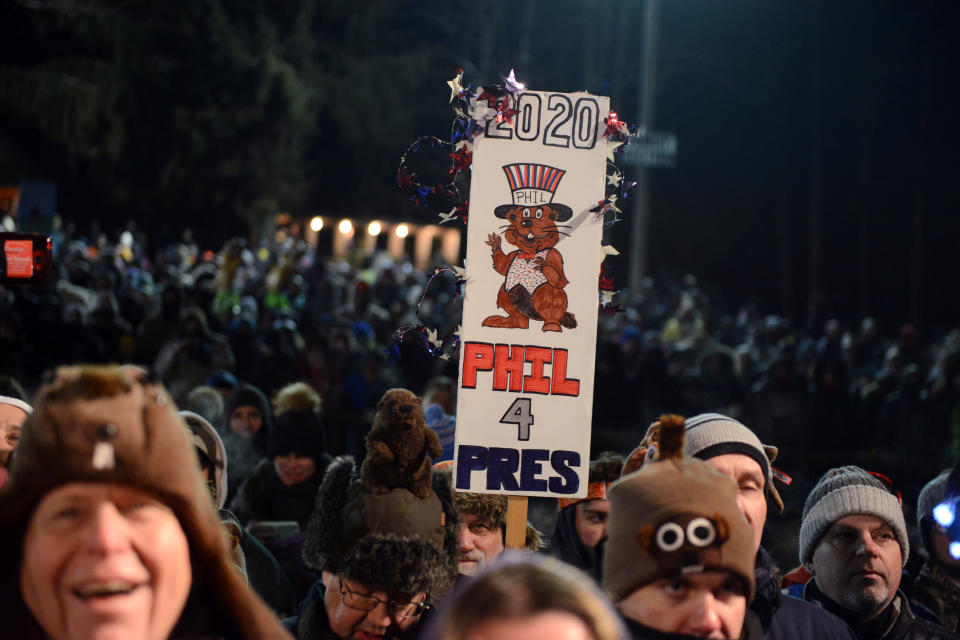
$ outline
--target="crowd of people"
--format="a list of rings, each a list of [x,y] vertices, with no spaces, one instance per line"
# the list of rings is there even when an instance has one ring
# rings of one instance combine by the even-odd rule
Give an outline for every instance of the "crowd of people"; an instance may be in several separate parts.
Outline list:
[[[435,358],[417,325],[453,332],[458,298],[455,282],[378,254],[352,262],[327,260],[296,240],[260,248],[232,239],[217,253],[200,251],[190,238],[154,254],[134,228],[117,240],[57,235],[56,277],[49,287],[0,289],[0,527],[7,542],[0,591],[5,628],[17,638],[426,638],[476,640],[488,638],[955,638],[960,630],[960,563],[950,551],[948,531],[931,513],[946,496],[947,472],[960,446],[960,329],[922,343],[910,325],[888,339],[870,318],[849,329],[835,319],[807,331],[747,307],[726,315],[689,275],[673,287],[648,281],[621,313],[600,315],[590,487],[586,498],[542,502],[531,513],[521,551],[507,550],[507,496],[452,491],[449,462],[456,426],[456,358]],[[788,462],[793,484],[773,463]],[[783,515],[768,522],[768,506]]]

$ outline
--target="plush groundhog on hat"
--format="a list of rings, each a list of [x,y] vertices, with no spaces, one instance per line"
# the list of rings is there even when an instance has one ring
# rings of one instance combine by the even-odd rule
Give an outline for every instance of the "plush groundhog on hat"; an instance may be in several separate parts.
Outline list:
[[[368,454],[360,472],[352,457],[346,456],[335,459],[328,468],[318,492],[302,556],[307,565],[319,570],[343,573],[353,580],[397,594],[413,594],[423,591],[435,594],[443,591],[456,576],[459,555],[457,514],[448,480],[441,477],[432,478],[431,454],[440,450],[435,433],[425,426],[418,398],[406,389],[393,389],[386,392],[380,402],[378,413],[368,439]]]
[[[362,466],[362,480],[365,488],[372,493],[383,494],[395,488],[405,488],[420,498],[427,498],[431,491],[432,460],[442,456],[442,449],[437,434],[427,426],[421,407],[422,399],[406,389],[395,388],[389,390],[381,397],[372,428],[366,437],[367,456]]]

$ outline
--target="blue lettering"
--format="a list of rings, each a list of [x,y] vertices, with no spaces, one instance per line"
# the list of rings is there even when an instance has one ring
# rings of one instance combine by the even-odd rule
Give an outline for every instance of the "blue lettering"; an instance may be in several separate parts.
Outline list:
[[[549,459],[549,451],[545,449],[523,449],[521,456],[521,473],[520,488],[525,491],[532,491],[543,492],[547,491],[547,481],[536,477],[543,472],[541,462]]]
[[[565,494],[574,494],[578,491],[579,485],[579,476],[571,467],[576,467],[580,466],[580,456],[578,452],[557,450],[553,452],[551,456],[551,465],[554,471],[562,477],[551,477],[549,481],[550,492]]]
[[[476,470],[482,470],[487,468],[487,449],[484,447],[469,445],[460,445],[457,460],[457,472],[456,489],[469,490],[470,486],[471,473]]]
[[[487,479],[486,488],[490,490],[504,489],[513,491],[520,490],[515,474],[519,466],[519,452],[514,449],[492,447],[489,451]]]

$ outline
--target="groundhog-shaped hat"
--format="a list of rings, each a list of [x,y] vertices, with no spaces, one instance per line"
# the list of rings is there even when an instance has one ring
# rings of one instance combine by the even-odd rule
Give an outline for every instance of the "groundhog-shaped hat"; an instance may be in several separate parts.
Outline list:
[[[318,492],[303,552],[304,562],[315,569],[340,573],[357,582],[399,596],[411,596],[424,591],[434,595],[444,592],[456,575],[459,555],[458,520],[449,481],[440,475],[431,476],[431,462],[427,451],[436,435],[423,424],[418,398],[407,390],[391,389],[383,395],[368,443],[368,455],[361,470],[350,455],[336,458],[328,468]]]
[[[753,531],[737,505],[737,487],[734,481],[699,460],[682,456],[684,420],[679,416],[662,416],[658,436],[659,459],[649,461],[638,470],[626,475],[612,485],[607,494],[611,504],[604,561],[603,586],[616,603],[647,584],[665,578],[674,578],[690,572],[727,571],[742,579],[749,602],[755,593]]]

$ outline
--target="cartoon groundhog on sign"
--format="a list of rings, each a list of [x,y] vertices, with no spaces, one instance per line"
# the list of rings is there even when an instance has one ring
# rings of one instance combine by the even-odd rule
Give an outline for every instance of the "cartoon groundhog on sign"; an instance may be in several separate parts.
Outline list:
[[[577,326],[575,316],[567,311],[567,296],[563,289],[568,283],[564,273],[562,254],[555,248],[561,234],[570,235],[560,230],[571,226],[559,224],[572,218],[571,207],[551,201],[560,182],[566,171],[545,165],[525,163],[515,163],[503,167],[512,193],[513,203],[495,207],[494,216],[508,221],[503,237],[517,248],[506,255],[501,248],[501,235],[494,233],[489,234],[486,244],[492,247],[493,268],[506,278],[497,295],[497,306],[506,312],[507,316],[491,315],[482,322],[482,326],[527,329],[530,319],[543,322],[542,331],[560,331],[564,328],[572,329]]]

